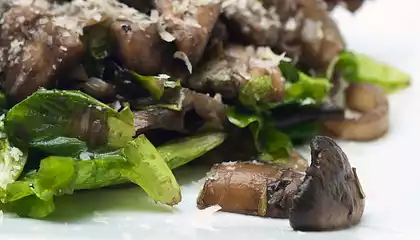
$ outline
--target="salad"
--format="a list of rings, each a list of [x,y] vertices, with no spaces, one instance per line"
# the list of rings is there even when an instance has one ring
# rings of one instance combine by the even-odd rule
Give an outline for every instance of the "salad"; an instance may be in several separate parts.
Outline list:
[[[0,191],[1,209],[23,217],[44,218],[54,212],[54,199],[80,191],[131,183],[140,186],[154,201],[172,206],[182,201],[180,187],[171,170],[187,164],[210,164],[228,161],[255,161],[278,168],[304,172],[309,164],[294,150],[294,146],[306,143],[316,135],[326,135],[336,138],[360,141],[374,140],[386,134],[389,123],[387,94],[410,86],[410,76],[391,66],[348,48],[329,12],[340,1],[298,0],[149,0],[145,1],[123,0],[11,0],[0,4],[0,104],[2,113],[0,121]],[[312,141],[312,147],[335,146],[332,139],[319,137]],[[345,155],[334,150],[342,166],[350,166]],[[349,10],[356,11],[363,1],[348,1]],[[342,167],[339,171],[357,177],[354,172]],[[296,179],[305,176],[296,173]]]

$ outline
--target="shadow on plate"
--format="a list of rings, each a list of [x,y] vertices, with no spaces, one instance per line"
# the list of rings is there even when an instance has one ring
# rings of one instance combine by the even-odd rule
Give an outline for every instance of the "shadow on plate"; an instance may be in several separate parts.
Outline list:
[[[79,191],[73,195],[58,197],[55,201],[56,208],[53,214],[49,216],[46,220],[56,222],[65,222],[78,221],[87,218],[93,217],[95,212],[99,212],[104,214],[114,212],[145,212],[162,213],[175,212],[177,209],[161,204],[157,204],[140,188],[132,184],[128,184],[96,190]],[[198,181],[204,177],[206,172],[210,169],[206,167],[202,168],[194,167],[186,167],[175,170],[175,174],[178,181],[181,186],[188,185]]]

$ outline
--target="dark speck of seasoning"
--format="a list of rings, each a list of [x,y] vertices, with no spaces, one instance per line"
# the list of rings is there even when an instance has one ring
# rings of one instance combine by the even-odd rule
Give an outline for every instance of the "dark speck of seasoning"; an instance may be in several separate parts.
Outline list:
[[[123,24],[121,27],[126,33],[131,32],[129,31],[133,31],[132,30],[131,26],[127,24]]]

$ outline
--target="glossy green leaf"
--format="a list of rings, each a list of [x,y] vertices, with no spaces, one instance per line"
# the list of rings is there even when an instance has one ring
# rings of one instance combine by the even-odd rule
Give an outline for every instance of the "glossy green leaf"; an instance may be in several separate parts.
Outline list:
[[[233,108],[230,108],[227,114],[228,120],[233,124],[240,128],[244,128],[248,127],[252,134],[257,148],[261,154],[261,157],[266,160],[270,160],[274,161],[275,159],[287,157],[292,149],[292,145],[289,137],[276,129],[268,118],[269,117],[264,118],[260,116],[250,113],[241,112]]]
[[[119,112],[89,96],[79,91],[70,91],[48,90],[41,89],[23,101],[13,107],[7,114],[5,123],[6,127],[6,131],[11,141],[19,146],[38,148],[53,155],[68,156],[69,151],[68,146],[76,152],[70,156],[76,155],[85,150],[85,145],[80,142],[85,142],[89,149],[117,149],[123,147],[134,135],[134,125],[133,114],[127,107],[123,111]]]
[[[172,172],[168,166],[155,148],[143,134],[133,141],[129,142],[124,149],[124,155],[128,161],[132,166],[122,170],[123,175],[143,188],[147,194],[153,198],[157,202],[161,202],[171,206],[181,202],[181,193],[180,188]]]
[[[302,72],[299,72],[299,80],[293,83],[287,82],[286,85],[286,92],[285,97],[286,101],[300,101],[308,99],[317,102],[322,102],[328,96],[330,89],[331,91],[332,85],[327,78],[319,78],[311,77],[307,75]]]
[[[157,150],[164,160],[168,165],[170,169],[174,169],[178,167],[186,164],[191,161],[200,157],[211,150],[222,144],[226,137],[226,133],[202,133],[170,142],[158,147]]]
[[[327,75],[331,75],[333,71],[339,71],[347,82],[360,82],[373,84],[383,88],[387,93],[393,92],[408,87],[411,82],[411,76],[403,72],[400,70],[385,63],[363,54],[352,52],[342,52],[339,56],[332,64],[329,68]]]

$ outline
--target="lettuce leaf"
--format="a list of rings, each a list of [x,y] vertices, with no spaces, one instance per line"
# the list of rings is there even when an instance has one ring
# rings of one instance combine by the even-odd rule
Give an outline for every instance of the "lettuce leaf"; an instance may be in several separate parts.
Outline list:
[[[181,193],[180,188],[175,178],[170,169],[158,152],[157,150],[143,134],[133,141],[129,142],[123,151],[127,159],[131,165],[129,167],[122,170],[122,174],[130,180],[143,188],[149,196],[150,196],[157,202],[161,202],[171,206],[181,202]]]
[[[330,65],[327,72],[327,76],[332,76],[333,71],[339,71],[347,82],[359,82],[368,83],[379,86],[386,92],[391,93],[410,86],[411,82],[411,76],[404,72],[383,62],[378,61],[369,56],[358,53],[346,51],[348,52],[342,52]]]
[[[83,152],[89,150],[108,149],[118,149],[124,146],[127,142],[131,140],[135,133],[133,115],[128,107],[119,112],[89,96],[79,91],[69,91],[49,90],[41,89],[23,101],[13,107],[7,114],[5,123],[5,127],[7,134],[12,142],[18,146],[36,148],[52,155],[65,156],[76,156]]]
[[[261,154],[261,158],[265,160],[276,161],[276,159],[280,159],[289,156],[293,147],[289,137],[275,128],[273,123],[267,118],[251,113],[241,112],[234,108],[229,108],[227,115],[229,121],[236,126],[240,128],[244,128],[248,127],[252,133],[255,143],[255,145]]]

